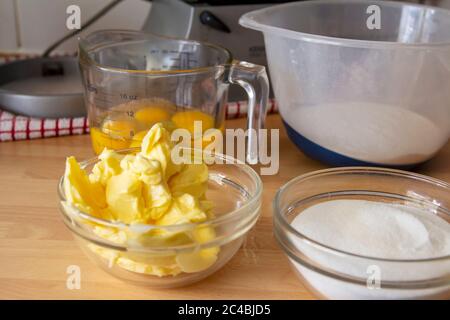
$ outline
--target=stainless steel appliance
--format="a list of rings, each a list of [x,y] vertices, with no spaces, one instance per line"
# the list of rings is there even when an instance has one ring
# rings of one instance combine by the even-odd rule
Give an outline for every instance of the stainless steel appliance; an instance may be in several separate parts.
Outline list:
[[[182,0],[152,0],[152,8],[142,30],[153,33],[172,37],[189,39],[213,43],[226,48],[232,53],[233,58],[266,66],[266,59],[263,36],[256,31],[241,27],[238,23],[239,18],[245,13],[254,10],[280,3],[293,1],[276,0]],[[245,92],[240,88],[230,88],[230,101],[245,100]]]

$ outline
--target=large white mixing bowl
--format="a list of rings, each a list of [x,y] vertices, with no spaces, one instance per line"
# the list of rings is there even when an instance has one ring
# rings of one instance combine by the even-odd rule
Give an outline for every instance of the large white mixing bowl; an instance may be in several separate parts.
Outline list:
[[[450,133],[450,11],[424,6],[385,1],[319,1],[283,4],[247,13],[239,20],[243,26],[262,31],[264,35],[271,79],[281,114],[291,140],[307,154],[332,165],[379,165],[395,167],[409,167],[427,161],[448,141]]]

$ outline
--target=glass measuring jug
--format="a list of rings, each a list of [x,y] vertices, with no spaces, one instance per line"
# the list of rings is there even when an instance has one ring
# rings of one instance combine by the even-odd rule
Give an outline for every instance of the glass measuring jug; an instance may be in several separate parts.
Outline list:
[[[268,93],[268,80],[265,67],[244,62],[234,61],[227,50],[215,45],[188,40],[168,38],[142,32],[113,30],[95,32],[80,40],[79,51],[79,59],[85,92],[85,101],[88,113],[94,150],[98,153],[105,147],[116,149],[127,148],[140,142],[148,129],[156,122],[166,123],[170,127],[180,127],[193,131],[193,121],[201,121],[203,132],[212,128],[223,131],[228,90],[229,84],[238,84],[248,93],[248,127],[255,133],[264,126]],[[247,161],[254,164],[257,160],[258,134],[248,134],[247,139]]]

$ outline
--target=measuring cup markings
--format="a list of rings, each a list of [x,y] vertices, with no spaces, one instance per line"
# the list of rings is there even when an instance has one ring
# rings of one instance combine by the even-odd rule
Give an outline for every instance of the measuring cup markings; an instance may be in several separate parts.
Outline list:
[[[191,69],[197,66],[198,60],[196,59],[192,59],[192,53],[190,52],[177,52],[177,57],[173,57],[169,58],[170,60],[179,62],[179,65],[176,66],[180,68],[181,69]],[[195,64],[194,65],[190,64],[191,62]]]
[[[94,88],[96,89],[93,92],[92,90],[93,95],[91,95],[92,99],[92,101],[97,102],[105,103],[107,104],[111,104],[114,102],[110,100],[111,97],[115,97],[111,94],[109,94],[105,92],[99,92],[98,88]]]
[[[133,95],[125,93],[119,93],[120,98],[124,100],[137,100],[138,98],[138,96],[137,95]]]
[[[113,105],[113,102],[112,101],[100,98],[96,97],[98,98],[94,98],[93,101],[96,105],[96,106],[100,106],[101,104],[106,105]]]

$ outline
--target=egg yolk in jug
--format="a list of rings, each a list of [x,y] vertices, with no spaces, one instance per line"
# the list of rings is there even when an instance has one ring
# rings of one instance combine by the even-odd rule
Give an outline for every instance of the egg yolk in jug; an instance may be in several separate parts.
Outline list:
[[[187,108],[181,108],[167,100],[158,98],[152,99],[146,99],[136,100],[117,106],[110,111],[98,125],[93,124],[90,130],[92,145],[95,153],[100,154],[104,148],[113,149],[115,150],[128,148],[139,147],[149,128],[156,123],[161,123],[170,133],[173,129],[180,128],[188,130],[191,134],[192,140],[201,139],[203,148],[212,141],[210,137],[204,135],[197,137],[194,134],[194,121],[200,121],[202,125],[202,133],[209,129],[214,129],[216,126],[215,119],[210,115],[198,110]],[[224,128],[222,123],[217,129],[223,132]]]

